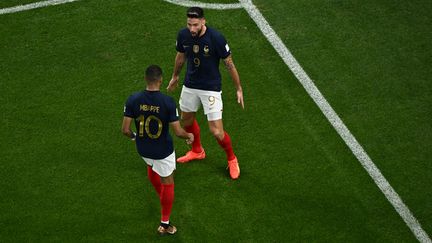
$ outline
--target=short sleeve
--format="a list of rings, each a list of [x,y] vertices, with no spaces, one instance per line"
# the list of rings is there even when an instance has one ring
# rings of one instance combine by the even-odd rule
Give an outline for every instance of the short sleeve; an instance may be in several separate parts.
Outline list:
[[[223,35],[219,34],[220,35],[217,35],[215,39],[216,43],[216,48],[217,52],[220,57],[220,58],[224,59],[228,57],[231,53],[230,49],[226,40]]]
[[[181,33],[181,31],[180,31],[177,36],[176,45],[176,50],[179,52],[184,53],[185,51],[185,50],[182,43],[183,43],[183,39]]]
[[[177,110],[175,101],[171,98],[170,97],[167,106],[168,104],[168,109],[169,117],[168,115],[169,122],[174,122],[179,120],[178,110]]]
[[[134,118],[135,116],[134,117],[133,106],[133,100],[131,95],[127,100],[125,105],[124,108],[124,116]]]

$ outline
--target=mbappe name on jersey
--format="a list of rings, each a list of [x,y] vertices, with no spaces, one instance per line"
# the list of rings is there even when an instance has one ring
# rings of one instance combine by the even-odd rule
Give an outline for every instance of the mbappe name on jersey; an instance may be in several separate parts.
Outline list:
[[[159,113],[160,107],[158,106],[148,105],[144,104],[140,104],[140,111],[148,111],[152,112]]]

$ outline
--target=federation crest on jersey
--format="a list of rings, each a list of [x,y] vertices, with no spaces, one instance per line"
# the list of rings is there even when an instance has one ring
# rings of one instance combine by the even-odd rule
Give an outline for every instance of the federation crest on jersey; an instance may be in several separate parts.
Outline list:
[[[193,45],[193,51],[196,55],[199,51],[199,45]]]

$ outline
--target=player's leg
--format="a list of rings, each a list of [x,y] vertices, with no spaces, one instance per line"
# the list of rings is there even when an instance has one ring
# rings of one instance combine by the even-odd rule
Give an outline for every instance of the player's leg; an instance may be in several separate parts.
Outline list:
[[[155,162],[155,160],[153,159],[142,157],[142,158],[145,162],[147,165],[147,172],[148,178],[151,183],[159,196],[160,196],[161,188],[161,182],[159,174],[155,172],[152,168]]]
[[[221,92],[208,91],[200,95],[200,99],[203,104],[204,112],[207,116],[209,127],[211,132],[225,152],[227,156],[228,164],[228,168],[232,179],[237,179],[240,174],[240,170],[237,159],[233,151],[232,145],[230,137],[223,127],[222,116],[223,104],[222,99]]]
[[[175,152],[164,159],[156,160],[154,164],[153,169],[160,177],[161,189],[160,197],[161,211],[161,222],[158,228],[158,232],[162,235],[167,234],[173,234],[177,231],[176,227],[170,224],[170,217],[173,204],[174,200],[174,171],[176,166],[175,161]]]
[[[223,125],[222,119],[212,120],[212,117],[219,116],[214,113],[207,114],[209,120],[208,122],[210,131],[216,139],[218,143],[225,152],[227,157],[228,165],[229,172],[232,179],[237,179],[240,174],[240,169],[238,164],[238,160],[233,151],[231,139],[228,133],[224,130]]]
[[[161,182],[162,188],[160,197],[161,209],[161,223],[157,231],[161,234],[173,234],[177,231],[176,227],[170,224],[170,217],[174,199],[174,181],[173,172],[172,174],[166,177],[161,177]]]
[[[201,145],[200,136],[200,128],[195,118],[196,112],[199,108],[201,104],[199,97],[195,92],[195,90],[183,87],[180,99],[181,119],[184,129],[188,132],[194,134],[194,141],[192,144],[192,149],[186,153],[186,155],[181,157],[176,160],[180,163],[185,163],[192,160],[205,159],[205,152]]]
[[[194,136],[194,141],[192,144],[192,151],[195,153],[202,153],[203,150],[200,139],[200,128],[196,120],[195,115],[196,117],[196,112],[186,112],[182,111],[181,114],[181,119],[183,126],[185,130],[186,131],[193,134]]]
[[[150,165],[147,165],[147,170],[148,178],[152,184],[156,191],[159,197],[160,197],[161,193],[162,186],[161,183],[161,179],[159,175],[154,171]]]

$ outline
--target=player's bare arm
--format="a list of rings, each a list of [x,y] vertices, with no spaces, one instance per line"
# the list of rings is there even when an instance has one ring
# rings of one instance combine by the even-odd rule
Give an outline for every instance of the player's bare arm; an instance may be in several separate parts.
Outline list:
[[[230,54],[228,57],[224,59],[224,62],[225,66],[230,74],[231,77],[234,83],[235,87],[237,91],[237,101],[242,107],[244,109],[243,93],[239,75],[237,70],[232,59],[232,57]]]
[[[179,76],[179,75],[186,60],[186,58],[185,53],[177,52],[175,59],[175,63],[172,77],[167,88],[168,91],[172,92],[178,86]]]
[[[187,144],[192,144],[194,140],[194,135],[191,133],[186,132],[181,126],[179,121],[173,121],[175,122],[171,122],[170,125],[176,136],[180,138],[186,139]]]
[[[122,127],[122,133],[126,136],[132,139],[136,138],[135,137],[134,131],[133,133],[130,128],[133,118],[127,117],[125,116],[123,120]]]

